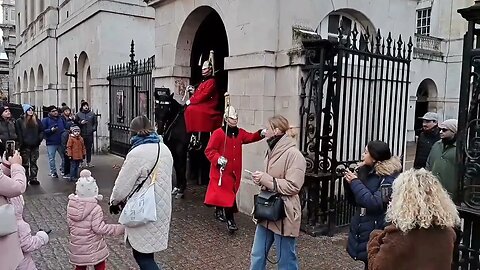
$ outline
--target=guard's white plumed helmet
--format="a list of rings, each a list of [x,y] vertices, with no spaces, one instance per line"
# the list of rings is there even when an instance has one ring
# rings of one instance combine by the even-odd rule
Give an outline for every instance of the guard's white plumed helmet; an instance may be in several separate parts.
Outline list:
[[[224,117],[225,119],[230,118],[235,120],[238,119],[238,115],[235,108],[233,106],[229,106],[225,111]]]
[[[202,64],[202,69],[206,69],[211,68],[211,63],[208,61],[204,61],[203,66]]]

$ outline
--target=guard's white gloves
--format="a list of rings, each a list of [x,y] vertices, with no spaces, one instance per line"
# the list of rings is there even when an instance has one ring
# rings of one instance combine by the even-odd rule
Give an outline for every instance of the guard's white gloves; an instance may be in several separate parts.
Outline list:
[[[185,103],[187,106],[190,105],[191,102],[189,101],[191,100],[187,100]]]
[[[220,165],[221,167],[225,167],[228,161],[227,160],[225,157],[221,156],[218,160],[217,162],[219,166]]]

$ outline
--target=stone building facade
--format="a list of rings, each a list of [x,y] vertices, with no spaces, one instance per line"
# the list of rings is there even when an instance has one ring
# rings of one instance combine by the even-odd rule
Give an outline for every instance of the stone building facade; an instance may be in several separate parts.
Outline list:
[[[228,76],[226,86],[231,96],[231,101],[239,113],[239,125],[248,130],[256,130],[265,126],[267,119],[274,114],[282,114],[290,120],[292,126],[298,128],[299,124],[301,65],[305,59],[298,53],[301,47],[295,33],[301,31],[321,36],[322,38],[335,37],[340,23],[352,29],[354,22],[361,30],[381,28],[384,33],[391,31],[395,35],[412,36],[415,28],[414,16],[417,0],[386,0],[352,1],[271,0],[267,1],[245,0],[206,0],[202,1],[184,0],[167,1],[161,0],[151,0],[148,4],[156,9],[155,42],[156,68],[153,75],[157,87],[165,86],[175,90],[176,95],[182,95],[185,86],[198,80],[199,69],[198,64],[201,55],[204,60],[208,50],[212,49],[216,51],[218,69],[224,69]],[[261,170],[266,147],[266,143],[260,143],[253,146],[244,146],[244,154],[243,167],[252,171]],[[257,188],[248,177],[243,177],[239,200],[241,211],[250,212],[253,202],[253,194]]]
[[[3,33],[2,40],[3,46],[3,51],[6,57],[3,57],[0,61],[2,61],[2,69],[6,69],[2,73],[2,84],[6,84],[6,88],[4,85],[2,88],[3,94],[9,96],[9,94],[14,88],[13,63],[15,56],[16,37],[15,24],[15,19],[16,15],[15,8],[15,0],[3,0],[1,4],[2,12],[2,21],[0,27]]]
[[[428,111],[433,111],[439,114],[440,121],[458,117],[458,107],[460,88],[460,81],[463,45],[463,37],[467,29],[467,23],[456,10],[471,6],[475,0],[419,0],[414,14],[411,18],[415,24],[415,48],[412,63],[411,81],[409,103],[409,119],[407,141],[413,141],[422,123],[418,118]]]
[[[133,39],[137,43],[136,54],[138,58],[145,58],[154,55],[154,10],[140,0],[123,0],[111,1],[89,0],[17,0],[15,4],[16,13],[16,55],[13,65],[13,72],[15,83],[14,91],[10,93],[11,101],[19,103],[30,103],[37,106],[59,105],[64,102],[77,111],[76,105],[82,99],[89,102],[94,111],[98,112],[100,121],[98,133],[99,140],[97,147],[102,148],[107,147],[108,135],[108,83],[107,79],[109,65],[128,62],[130,43]],[[78,55],[78,87],[76,92],[74,79],[65,73],[74,74],[75,56]]]

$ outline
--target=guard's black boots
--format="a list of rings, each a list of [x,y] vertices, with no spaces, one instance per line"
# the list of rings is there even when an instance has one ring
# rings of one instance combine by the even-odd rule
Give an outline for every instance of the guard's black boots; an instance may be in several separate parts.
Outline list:
[[[238,228],[234,220],[232,218],[231,220],[227,220],[227,228],[230,233],[233,233],[238,230]]]
[[[216,207],[218,208],[215,208],[215,217],[218,221],[222,222],[226,222],[225,213],[224,214],[224,209],[220,207]]]

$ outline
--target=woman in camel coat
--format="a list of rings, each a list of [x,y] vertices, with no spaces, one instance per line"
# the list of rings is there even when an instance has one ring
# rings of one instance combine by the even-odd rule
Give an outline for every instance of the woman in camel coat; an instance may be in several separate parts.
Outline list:
[[[251,255],[251,269],[256,270],[265,270],[268,251],[273,243],[275,243],[278,260],[278,269],[286,269],[293,270],[298,269],[298,264],[296,248],[296,239],[299,235],[301,219],[301,210],[300,199],[298,195],[303,185],[304,181],[306,166],[306,160],[296,146],[296,142],[293,138],[293,134],[287,119],[282,116],[275,116],[269,119],[269,127],[266,133],[267,141],[269,147],[266,155],[265,164],[266,172],[261,172],[257,171],[252,175],[253,181],[264,189],[279,193],[284,202],[284,208],[286,217],[276,222],[270,221],[259,221],[255,234]]]

